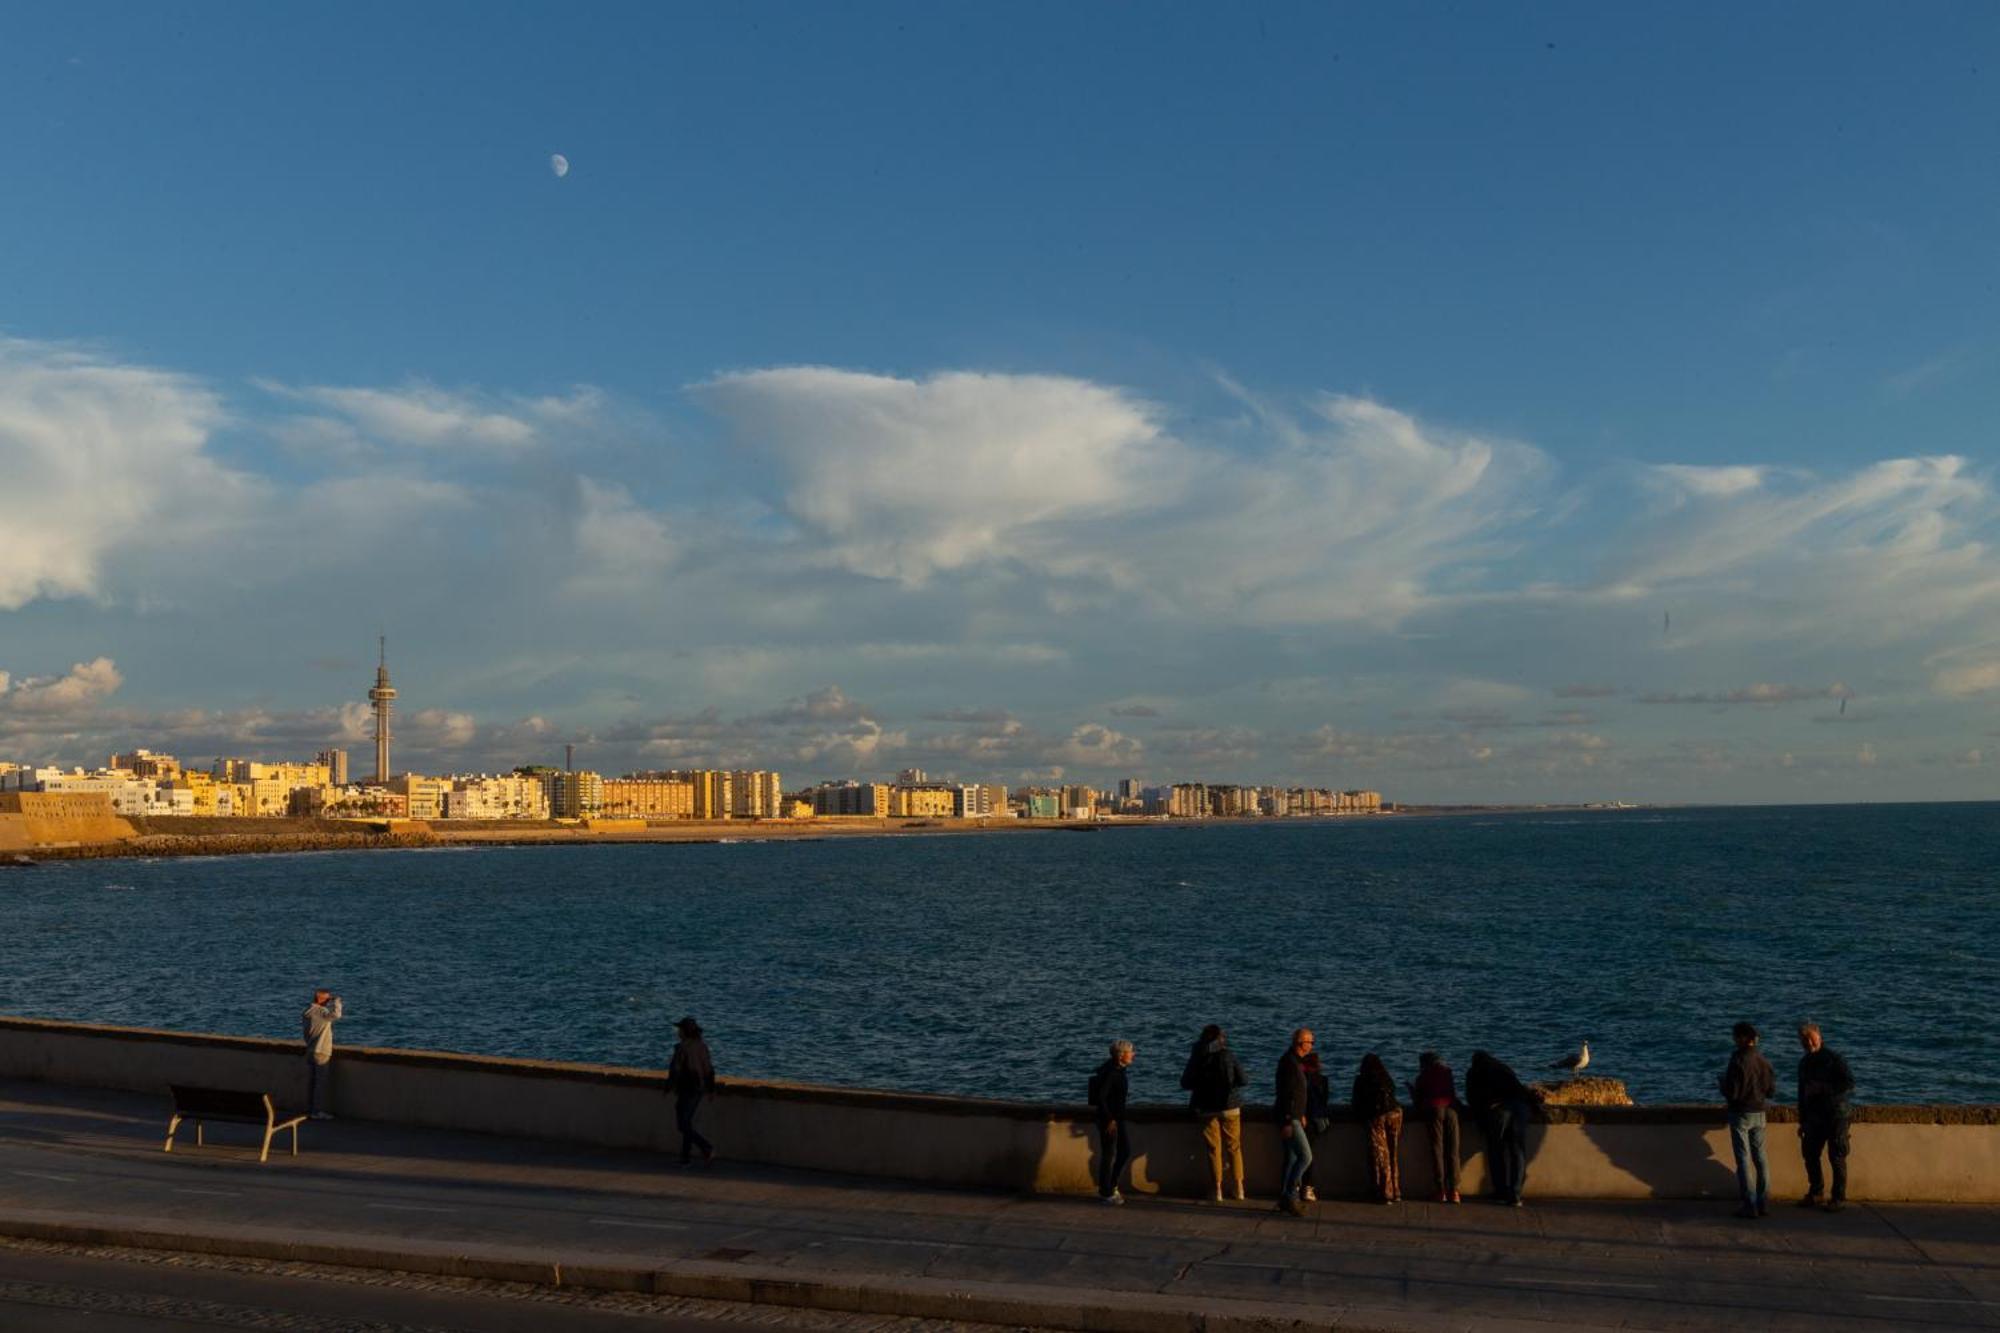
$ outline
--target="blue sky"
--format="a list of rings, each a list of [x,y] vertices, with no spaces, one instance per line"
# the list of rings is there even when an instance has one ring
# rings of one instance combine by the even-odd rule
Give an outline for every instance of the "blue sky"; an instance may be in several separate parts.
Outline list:
[[[7,13],[0,62],[0,546],[0,758],[85,760],[149,738],[188,754],[297,751],[352,732],[373,633],[391,633],[411,762],[466,769],[539,758],[571,739],[605,766],[758,761],[803,778],[920,765],[969,777],[1276,779],[1374,786],[1414,800],[1990,798],[2000,632],[1992,437],[2000,398],[2000,16],[1987,5],[1396,8],[1127,6],[349,7],[325,12],[80,5]]]

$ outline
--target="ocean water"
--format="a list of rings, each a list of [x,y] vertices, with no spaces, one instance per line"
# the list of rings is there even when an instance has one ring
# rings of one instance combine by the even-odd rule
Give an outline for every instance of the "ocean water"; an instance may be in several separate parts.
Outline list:
[[[1529,1073],[1589,1038],[1594,1071],[1624,1079],[1641,1103],[1710,1099],[1737,1019],[1756,1021],[1787,1086],[1798,1018],[1815,1017],[1855,1069],[1861,1101],[2000,1102],[2000,804],[1620,811],[689,845],[477,849],[58,863],[0,875],[0,1012],[180,1029],[294,1037],[308,988],[325,983],[346,997],[343,1042],[658,1066],[672,1044],[671,1022],[691,1012],[707,1026],[721,1072],[838,1084],[1075,1101],[1109,1038],[1136,1042],[1135,1095],[1175,1102],[1181,1060],[1204,1022],[1226,1026],[1260,1097],[1292,1026],[1309,1024],[1337,1077],[1375,1049],[1406,1079],[1421,1049],[1437,1048],[1459,1071],[1480,1046]]]

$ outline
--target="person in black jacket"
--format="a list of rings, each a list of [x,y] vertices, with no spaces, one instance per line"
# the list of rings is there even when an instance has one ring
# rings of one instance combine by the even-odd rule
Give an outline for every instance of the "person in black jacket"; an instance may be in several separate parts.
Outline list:
[[[1278,1062],[1274,1106],[1279,1122],[1285,1161],[1277,1210],[1301,1216],[1305,1211],[1300,1196],[1304,1176],[1313,1161],[1307,1126],[1310,1083],[1304,1061],[1314,1045],[1314,1033],[1301,1027],[1293,1032],[1291,1043]]]
[[[1247,1198],[1241,1143],[1241,1090],[1248,1080],[1220,1025],[1206,1025],[1193,1047],[1181,1079],[1181,1087],[1190,1093],[1190,1108],[1201,1123],[1208,1154],[1214,1201],[1220,1202],[1224,1199],[1225,1152],[1233,1174],[1235,1199]]]
[[[699,1024],[689,1015],[675,1024],[680,1039],[675,1045],[668,1068],[667,1091],[674,1096],[676,1125],[681,1137],[681,1165],[691,1163],[693,1150],[699,1148],[704,1164],[713,1161],[714,1147],[695,1127],[694,1118],[702,1099],[715,1090],[715,1077],[711,1058]]]
[[[1493,1196],[1497,1202],[1522,1207],[1526,1175],[1526,1130],[1535,1098],[1510,1067],[1485,1051],[1475,1051],[1465,1074],[1465,1098],[1480,1123],[1487,1145],[1488,1166]]]
[[[1356,1115],[1367,1128],[1371,1185],[1376,1199],[1386,1205],[1400,1202],[1400,1139],[1404,1116],[1398,1101],[1395,1083],[1378,1053],[1371,1052],[1363,1058],[1352,1086],[1351,1105]]]
[[[1855,1085],[1847,1063],[1839,1054],[1824,1046],[1819,1026],[1805,1021],[1797,1031],[1804,1054],[1799,1062],[1797,1102],[1802,1153],[1808,1179],[1808,1192],[1800,1201],[1801,1206],[1818,1206],[1823,1184],[1820,1155],[1824,1151],[1831,1169],[1831,1194],[1825,1206],[1827,1211],[1839,1212],[1844,1207],[1849,1149],[1849,1098]]]
[[[1098,1176],[1099,1198],[1108,1205],[1121,1205],[1125,1202],[1118,1181],[1132,1158],[1132,1142],[1126,1119],[1126,1108],[1129,1091],[1127,1069],[1134,1059],[1135,1049],[1132,1042],[1123,1039],[1110,1042],[1109,1057],[1096,1069],[1091,1082],[1092,1101],[1100,1144]]]
[[[1309,1143],[1314,1143],[1331,1128],[1330,1083],[1324,1070],[1320,1054],[1315,1049],[1301,1060],[1307,1084],[1306,1122]],[[1317,1161],[1317,1155],[1308,1163],[1301,1176],[1299,1196],[1302,1203],[1317,1201],[1314,1177]]]
[[[1729,1129],[1741,1200],[1737,1216],[1752,1220],[1768,1213],[1768,1163],[1765,1150],[1766,1106],[1775,1091],[1775,1073],[1758,1048],[1759,1033],[1750,1022],[1738,1022],[1733,1029],[1735,1049],[1717,1085],[1727,1104]]]

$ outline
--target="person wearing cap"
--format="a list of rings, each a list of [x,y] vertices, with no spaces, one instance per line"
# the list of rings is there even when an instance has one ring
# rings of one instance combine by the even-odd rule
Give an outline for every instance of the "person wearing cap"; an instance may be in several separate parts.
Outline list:
[[[1775,1072],[1758,1047],[1759,1033],[1750,1022],[1738,1022],[1732,1030],[1736,1048],[1717,1085],[1727,1104],[1729,1129],[1741,1199],[1737,1216],[1752,1220],[1767,1215],[1769,1186],[1765,1144],[1767,1103],[1776,1091]]]
[[[343,1000],[326,988],[314,990],[312,1001],[303,1011],[302,1020],[308,1072],[307,1113],[314,1120],[329,1120],[333,1117],[324,1108],[323,1102],[329,1079],[333,1042],[333,1024],[344,1016]]]
[[[694,1149],[699,1148],[704,1164],[714,1160],[714,1147],[694,1126],[695,1115],[703,1098],[715,1090],[715,1077],[711,1057],[700,1026],[691,1015],[682,1019],[675,1025],[679,1036],[669,1063],[666,1089],[675,1098],[675,1122],[681,1138],[681,1165],[690,1165]]]

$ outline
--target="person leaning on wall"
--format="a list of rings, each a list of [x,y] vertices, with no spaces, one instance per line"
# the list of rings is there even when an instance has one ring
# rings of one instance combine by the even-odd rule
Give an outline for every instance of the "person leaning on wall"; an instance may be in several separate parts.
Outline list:
[[[1248,1079],[1221,1026],[1210,1023],[1202,1031],[1189,1055],[1181,1080],[1181,1087],[1190,1093],[1190,1109],[1200,1123],[1208,1156],[1213,1201],[1220,1203],[1224,1198],[1225,1166],[1233,1175],[1235,1200],[1247,1198],[1241,1142],[1241,1091]]]

